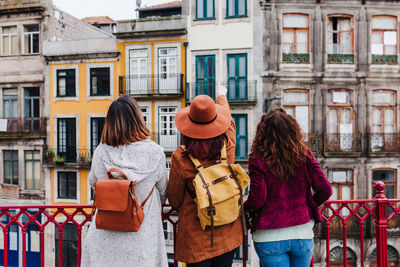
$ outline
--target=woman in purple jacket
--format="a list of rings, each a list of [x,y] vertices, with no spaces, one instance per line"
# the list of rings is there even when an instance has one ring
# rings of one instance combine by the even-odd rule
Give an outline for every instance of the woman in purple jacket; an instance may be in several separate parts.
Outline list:
[[[332,193],[332,188],[312,153],[304,142],[304,135],[298,123],[282,109],[276,109],[263,116],[257,127],[255,138],[251,148],[252,152],[249,157],[249,172],[251,181],[248,199],[244,204],[245,210],[251,214],[256,215],[252,227],[254,245],[263,267],[283,267],[287,266],[300,267],[310,267],[313,251],[313,223],[323,221],[317,207],[328,200]],[[313,188],[314,194],[310,193]]]

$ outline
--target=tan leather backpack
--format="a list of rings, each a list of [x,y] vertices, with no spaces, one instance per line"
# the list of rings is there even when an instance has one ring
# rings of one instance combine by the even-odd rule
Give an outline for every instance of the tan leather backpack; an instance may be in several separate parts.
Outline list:
[[[137,232],[142,224],[144,217],[143,207],[151,195],[154,189],[154,186],[147,197],[140,206],[134,189],[136,182],[128,180],[125,174],[121,170],[114,168],[107,171],[108,179],[104,179],[98,180],[95,184],[95,199],[94,204],[97,209],[96,222],[96,228],[101,229],[128,232]],[[112,172],[117,172],[121,174],[124,179],[119,179],[112,176]]]

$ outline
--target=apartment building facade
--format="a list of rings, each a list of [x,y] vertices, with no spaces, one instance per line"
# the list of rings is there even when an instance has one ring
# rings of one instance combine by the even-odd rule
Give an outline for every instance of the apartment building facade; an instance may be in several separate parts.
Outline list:
[[[385,181],[387,198],[398,198],[400,194],[398,175],[400,165],[399,98],[400,67],[399,62],[399,24],[400,6],[392,1],[296,1],[273,0],[260,2],[264,21],[263,42],[264,65],[262,74],[264,98],[279,99],[270,103],[272,107],[284,107],[288,113],[295,117],[306,134],[308,142],[335,190],[331,199],[371,199],[374,195],[373,183],[378,180]],[[350,221],[348,225],[347,258],[351,266],[359,266],[361,261],[359,235],[353,235],[360,227],[358,223]],[[343,242],[340,237],[343,232],[343,224],[338,220],[333,223],[333,229],[330,246],[330,257],[331,265],[338,266],[343,262]],[[391,221],[388,231],[388,249],[390,266],[399,266],[399,219]],[[368,233],[365,238],[365,266],[375,266],[376,262],[375,240]],[[314,258],[314,266],[321,266],[325,264],[325,239],[317,234]],[[374,225],[372,221],[365,223],[369,231],[374,231]],[[339,213],[346,216],[351,213],[345,209]],[[366,211],[360,210],[360,214]]]

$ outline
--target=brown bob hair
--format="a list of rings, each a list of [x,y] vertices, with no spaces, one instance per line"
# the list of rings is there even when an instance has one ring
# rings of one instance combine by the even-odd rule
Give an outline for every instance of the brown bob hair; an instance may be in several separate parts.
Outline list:
[[[284,109],[275,109],[262,116],[261,121],[258,123],[255,138],[251,148],[252,156],[257,156],[263,158],[267,167],[271,173],[283,181],[290,179],[296,175],[296,169],[306,162],[306,161],[310,156],[309,148],[304,142],[304,134],[296,120],[291,116],[286,113]]]
[[[128,145],[134,142],[145,140],[150,137],[150,132],[146,126],[140,109],[136,101],[132,96],[124,95],[113,101],[108,110],[101,138],[102,143],[115,147],[121,145]]]

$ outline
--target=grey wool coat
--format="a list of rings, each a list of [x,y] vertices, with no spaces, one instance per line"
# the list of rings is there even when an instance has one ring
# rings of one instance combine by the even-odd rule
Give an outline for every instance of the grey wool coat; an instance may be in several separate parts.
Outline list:
[[[89,176],[89,181],[92,187],[97,180],[107,178],[107,170],[111,168],[118,168],[122,170],[131,181],[138,181],[135,190],[138,198],[141,204],[150,192],[154,185],[155,189],[145,205],[144,210],[145,216],[142,224],[138,232],[122,232],[97,229],[93,219],[86,236],[83,247],[81,267],[101,267],[105,266],[124,267],[142,266],[151,267],[168,267],[167,256],[161,218],[161,205],[165,200],[168,181],[166,167],[166,159],[162,147],[150,140],[146,140],[132,143],[126,146],[112,147],[104,144],[100,144],[95,151]],[[112,174],[117,177],[119,174]]]

